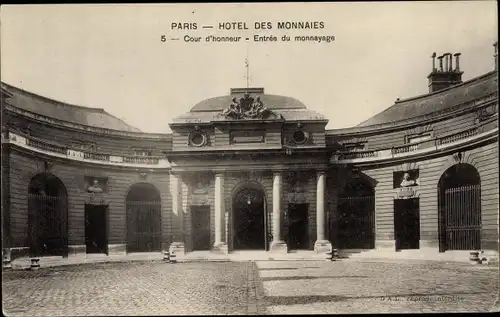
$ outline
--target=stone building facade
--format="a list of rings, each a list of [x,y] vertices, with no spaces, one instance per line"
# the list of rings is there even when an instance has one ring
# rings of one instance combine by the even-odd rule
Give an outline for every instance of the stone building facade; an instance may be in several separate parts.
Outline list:
[[[206,250],[225,253],[237,250],[263,250],[286,253],[298,248],[323,252],[335,248],[350,250],[432,250],[436,252],[482,250],[495,254],[499,243],[498,183],[498,69],[462,83],[458,55],[445,54],[432,61],[428,94],[401,100],[372,118],[352,128],[326,130],[327,119],[294,98],[269,94],[262,88],[231,89],[230,94],[201,101],[188,112],[172,121],[170,134],[143,133],[102,110],[65,104],[2,83],[2,248],[11,250],[13,256],[79,256],[90,253],[119,254],[139,252],[157,252],[172,248],[179,252]]]

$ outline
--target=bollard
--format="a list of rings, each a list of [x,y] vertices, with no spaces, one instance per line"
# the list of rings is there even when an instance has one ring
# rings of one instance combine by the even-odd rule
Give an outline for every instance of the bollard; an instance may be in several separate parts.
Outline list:
[[[332,261],[336,261],[338,258],[338,249],[333,249],[332,252]]]
[[[477,251],[472,251],[474,252],[470,252],[469,256],[469,260],[473,261],[477,261],[476,262],[480,260],[479,257],[479,252]]]
[[[30,269],[33,270],[38,270],[40,267],[39,260],[41,259],[37,258],[31,258],[31,262]]]
[[[164,251],[163,254],[163,260],[167,262],[171,261],[170,260],[170,255],[169,251]]]
[[[176,257],[175,252],[171,252],[170,257],[170,263],[176,263],[177,261],[176,262]]]

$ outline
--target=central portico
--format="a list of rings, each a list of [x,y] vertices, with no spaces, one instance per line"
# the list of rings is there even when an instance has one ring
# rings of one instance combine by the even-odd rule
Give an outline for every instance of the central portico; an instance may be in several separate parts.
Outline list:
[[[264,250],[272,252],[286,253],[294,249],[303,249],[324,252],[331,249],[331,243],[326,238],[325,189],[327,175],[335,173],[327,170],[328,154],[325,143],[325,128],[327,121],[322,115],[308,109],[298,100],[288,97],[265,94],[263,88],[231,89],[230,94],[205,100],[194,106],[191,111],[175,119],[170,125],[173,132],[173,150],[167,153],[172,165],[171,180],[172,212],[172,246],[176,252],[188,252],[202,250],[225,253],[238,250]]]

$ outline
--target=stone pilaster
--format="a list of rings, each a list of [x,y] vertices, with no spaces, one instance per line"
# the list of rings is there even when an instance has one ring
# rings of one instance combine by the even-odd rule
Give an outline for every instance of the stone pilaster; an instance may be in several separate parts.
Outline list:
[[[182,194],[182,179],[180,174],[170,174],[170,187],[172,200],[173,226],[173,239],[169,249],[169,252],[181,255],[185,255],[184,236],[184,216]]]

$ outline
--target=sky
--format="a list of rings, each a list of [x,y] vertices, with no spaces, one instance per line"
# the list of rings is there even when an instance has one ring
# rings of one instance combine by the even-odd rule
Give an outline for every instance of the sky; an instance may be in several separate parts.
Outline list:
[[[171,119],[188,111],[201,100],[230,93],[230,89],[247,86],[245,59],[249,61],[249,87],[264,87],[266,93],[293,97],[303,102],[308,108],[324,114],[329,120],[328,129],[346,128],[358,124],[392,105],[397,98],[402,99],[428,93],[427,76],[432,69],[431,53],[461,53],[460,68],[464,71],[463,80],[468,80],[494,69],[493,44],[497,39],[497,1],[437,1],[433,2],[377,2],[217,4],[39,5],[2,6],[0,18],[1,81],[43,96],[72,104],[103,109],[145,132],[168,133]],[[323,21],[324,29],[292,30],[277,30],[278,21]],[[208,43],[203,40],[209,35],[250,37],[250,41],[227,43]],[[293,42],[295,35],[320,36],[335,36],[335,41],[329,43]],[[290,42],[252,42],[254,35],[276,36],[280,40],[284,34],[293,38]],[[245,22],[248,30],[217,30],[219,22]],[[172,23],[197,23],[197,30],[172,29]],[[270,22],[273,29],[255,30],[255,22]],[[202,37],[202,42],[188,43],[183,40],[185,35]],[[203,29],[202,25],[214,25],[214,29]],[[161,42],[162,34],[168,40]],[[172,37],[181,38],[173,42]]]

